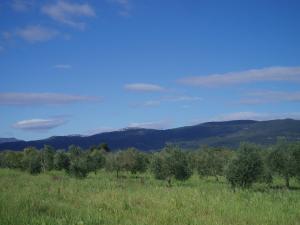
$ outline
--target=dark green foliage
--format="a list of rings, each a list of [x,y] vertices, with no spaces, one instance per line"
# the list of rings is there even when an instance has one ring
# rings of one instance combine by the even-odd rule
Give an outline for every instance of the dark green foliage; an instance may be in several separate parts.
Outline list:
[[[44,148],[42,148],[40,152],[41,162],[42,170],[45,171],[49,171],[53,169],[54,168],[54,164],[53,163],[55,151],[51,146],[47,145],[45,145]]]
[[[249,144],[241,144],[238,152],[236,157],[232,160],[228,166],[226,173],[226,177],[232,186],[233,187],[238,186],[244,188],[249,188],[254,182],[258,181],[263,173],[264,166],[263,161],[260,154],[259,154],[257,146]]]
[[[270,169],[278,174],[284,178],[286,183],[286,187],[289,188],[290,186],[290,178],[296,176],[297,174],[297,158],[296,160],[297,153],[297,149],[296,145],[288,143],[284,140],[280,140],[269,155],[268,161]]]
[[[5,168],[6,167],[5,162],[5,152],[0,152],[0,168]]]
[[[274,173],[278,174],[286,180],[286,186],[289,187],[289,178],[296,177],[300,179],[300,144],[282,141],[272,148],[262,150],[255,145],[249,144],[241,144],[238,153],[221,148],[210,148],[200,149],[194,152],[188,152],[180,150],[177,146],[171,145],[167,145],[161,152],[157,152],[153,154],[147,154],[139,151],[133,148],[117,152],[108,152],[101,147],[97,146],[91,148],[85,151],[74,145],[70,146],[68,152],[61,151],[56,151],[49,146],[45,146],[41,151],[31,147],[26,149],[22,152],[5,151],[0,153],[0,167],[4,168],[19,169],[25,169],[33,175],[42,171],[59,170],[65,170],[69,175],[80,178],[86,177],[89,172],[96,172],[104,167],[108,171],[115,171],[118,178],[120,171],[127,171],[133,174],[140,173],[144,173],[147,169],[150,162],[151,169],[156,179],[166,180],[171,184],[172,178],[179,180],[186,180],[191,176],[194,169],[197,169],[200,176],[215,176],[218,180],[218,176],[225,176],[231,185],[246,188],[250,187],[255,182],[272,183]]]
[[[69,146],[68,152],[71,160],[78,157],[82,154],[82,149],[79,147],[74,145],[70,145],[72,146]]]
[[[147,168],[147,160],[146,155],[140,152],[133,148],[131,148],[124,151],[120,152],[120,161],[122,161],[122,168],[123,166],[124,170],[129,171],[134,174],[138,172],[145,172]]]
[[[117,175],[117,177],[119,176],[119,172],[124,168],[122,160],[121,160],[122,158],[120,154],[121,154],[121,152],[117,152],[115,153],[109,153],[106,155],[106,159],[105,168],[106,170],[111,172],[115,171]]]
[[[96,174],[96,171],[104,167],[105,161],[105,157],[103,155],[102,151],[97,149],[93,149],[87,156],[87,160],[89,171],[94,171]]]
[[[1,154],[2,156],[1,163],[1,167],[4,167],[14,169],[22,169],[23,167],[22,161],[23,157],[23,153],[22,152],[6,151]]]
[[[112,171],[116,171],[118,176],[118,174],[121,170],[128,171],[134,174],[138,172],[145,172],[147,168],[148,163],[148,159],[145,153],[140,152],[133,148],[132,148],[112,154],[107,155],[106,169]]]
[[[293,144],[292,148],[293,150],[293,155],[295,162],[295,172],[296,176],[300,182],[300,142],[297,143]]]
[[[85,178],[87,175],[89,171],[87,160],[87,158],[83,156],[84,157],[79,157],[75,159],[72,159],[70,163],[69,170],[70,171],[68,171],[70,175],[79,178]]]
[[[42,168],[41,159],[40,154],[38,150],[32,147],[31,147],[24,149],[24,154],[22,162],[23,164],[24,169],[26,169],[29,173],[34,174],[40,173]]]
[[[166,165],[165,160],[161,153],[156,153],[153,157],[151,163],[151,169],[156,179],[158,179],[162,180],[167,178],[170,173],[168,170],[167,163]]]
[[[62,150],[58,151],[57,151],[54,156],[54,168],[57,170],[63,170],[63,169],[67,171],[69,170],[70,160],[67,154]]]
[[[110,149],[108,145],[109,144],[103,143],[99,145],[99,149],[102,150],[104,150],[106,152],[110,152]]]
[[[223,176],[224,174],[225,167],[228,163],[231,157],[232,157],[232,153],[229,151],[223,149],[217,148],[208,148],[202,151],[200,150],[196,158],[196,167],[199,175],[202,176],[214,176],[218,181],[218,176]]]
[[[136,152],[135,157],[135,161],[132,168],[131,167],[131,172],[134,173],[140,172],[141,173],[145,172],[147,170],[149,162],[148,155],[144,153],[137,151]]]
[[[89,171],[88,160],[88,154],[83,152],[81,148],[73,145],[69,147],[69,151],[68,151],[70,159],[70,163],[69,168],[67,172],[72,176],[79,178],[83,178],[86,177]]]
[[[185,180],[189,178],[192,174],[192,171],[189,165],[188,160],[187,154],[183,152],[176,147],[172,146],[168,146],[161,152],[156,154],[153,158],[151,167],[155,177],[158,179],[169,179],[173,177],[178,180]]]

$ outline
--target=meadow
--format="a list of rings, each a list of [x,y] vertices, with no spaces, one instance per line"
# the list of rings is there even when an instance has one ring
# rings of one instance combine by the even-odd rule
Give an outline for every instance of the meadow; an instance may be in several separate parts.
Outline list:
[[[217,182],[213,177],[200,179],[195,173],[191,178],[184,182],[174,180],[171,187],[167,186],[166,182],[154,179],[150,173],[142,174],[144,178],[124,172],[117,178],[115,173],[100,170],[97,174],[91,173],[84,179],[78,179],[71,177],[60,171],[53,171],[32,175],[21,171],[9,169],[0,169],[0,225],[7,225],[94,225],[98,224],[151,225],[157,224],[164,225],[197,225],[201,224],[208,225],[257,225],[295,225],[300,224],[300,184],[295,180],[291,180],[291,189],[284,188],[284,181],[276,177],[273,186],[269,187],[265,184],[256,184],[250,189],[237,189],[233,191],[223,177]]]

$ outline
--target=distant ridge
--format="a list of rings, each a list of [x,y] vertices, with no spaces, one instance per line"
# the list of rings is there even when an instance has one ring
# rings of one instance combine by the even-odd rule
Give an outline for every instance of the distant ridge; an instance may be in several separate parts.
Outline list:
[[[97,134],[89,136],[56,136],[42,140],[30,141],[20,141],[0,143],[0,150],[21,150],[29,146],[40,148],[46,145],[50,145],[57,149],[66,149],[73,144],[85,148],[102,143],[107,143],[112,150],[122,149],[130,147],[134,147],[144,151],[157,150],[161,149],[166,143],[174,143],[186,148],[194,149],[202,145],[233,147],[237,147],[240,142],[246,141],[264,145],[274,144],[279,136],[283,136],[292,141],[300,141],[300,120],[285,119],[283,120],[255,121],[253,120],[241,120],[217,122],[208,122],[192,126],[188,126],[164,130],[147,129],[143,128],[125,129]]]
[[[0,144],[3,143],[14,142],[19,141],[21,141],[15,138],[0,138]]]

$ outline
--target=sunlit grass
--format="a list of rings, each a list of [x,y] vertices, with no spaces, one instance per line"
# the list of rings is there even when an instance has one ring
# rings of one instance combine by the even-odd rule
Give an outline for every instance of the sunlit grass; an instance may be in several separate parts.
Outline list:
[[[257,184],[251,190],[240,190],[232,191],[224,179],[217,183],[214,179],[200,179],[195,175],[186,182],[174,182],[170,189],[165,182],[154,180],[150,174],[145,175],[145,181],[128,174],[124,178],[117,179],[115,174],[104,172],[89,175],[88,178],[82,180],[69,177],[62,172],[54,172],[32,176],[26,173],[13,170],[1,169],[0,174],[0,225],[61,224],[123,224],[128,225],[159,224],[165,225],[186,224],[202,224],[209,225],[234,224],[241,225],[248,224],[252,225],[257,224],[263,225],[272,224],[282,225],[286,224],[295,225],[300,224],[300,190],[287,190],[283,188],[269,189],[264,185]],[[281,185],[282,180],[276,180],[276,185]],[[293,180],[294,187],[300,186],[297,182]]]

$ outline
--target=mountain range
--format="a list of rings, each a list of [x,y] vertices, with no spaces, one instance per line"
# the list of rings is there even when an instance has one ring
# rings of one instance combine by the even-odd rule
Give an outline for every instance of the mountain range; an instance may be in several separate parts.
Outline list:
[[[158,150],[164,147],[168,143],[173,143],[189,149],[194,149],[202,145],[215,146],[220,146],[236,148],[240,142],[252,142],[257,144],[266,145],[275,143],[278,137],[285,137],[291,141],[300,141],[300,120],[286,119],[281,120],[258,121],[250,120],[241,120],[218,122],[209,122],[191,126],[162,130],[139,128],[131,128],[115,131],[97,134],[89,136],[54,136],[47,139],[31,141],[23,141],[15,139],[11,139],[7,141],[0,139],[0,150],[22,150],[29,146],[33,146],[37,148],[41,148],[45,145],[50,145],[57,149],[66,149],[73,144],[84,148],[88,148],[94,145],[98,145],[102,143],[107,143],[112,150],[122,149],[132,147],[145,151]]]
[[[14,142],[19,141],[21,141],[15,138],[0,138],[0,144],[3,143]]]

